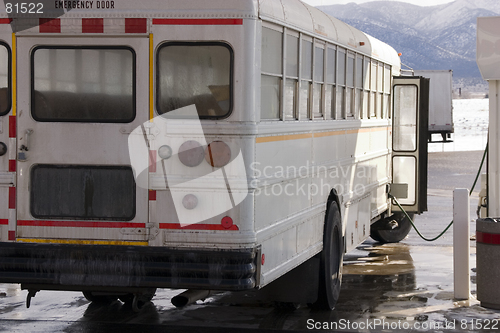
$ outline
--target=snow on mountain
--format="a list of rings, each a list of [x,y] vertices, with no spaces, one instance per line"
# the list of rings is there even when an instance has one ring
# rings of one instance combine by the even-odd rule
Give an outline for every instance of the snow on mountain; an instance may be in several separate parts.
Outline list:
[[[320,6],[321,10],[391,45],[399,52],[403,53],[402,62],[415,69],[453,69],[455,78],[470,78],[475,80],[481,77],[475,61],[476,39],[476,18],[480,16],[489,16],[500,15],[500,0],[457,0],[447,4],[423,7],[401,2],[387,1],[376,1],[359,4],[351,3],[343,5]]]

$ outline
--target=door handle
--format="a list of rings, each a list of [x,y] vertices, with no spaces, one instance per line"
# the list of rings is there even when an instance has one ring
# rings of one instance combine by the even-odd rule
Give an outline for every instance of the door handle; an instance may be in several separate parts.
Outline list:
[[[23,151],[28,151],[29,149],[29,145],[30,137],[33,132],[33,129],[26,129],[25,134],[23,139],[24,143],[21,145],[20,150]]]

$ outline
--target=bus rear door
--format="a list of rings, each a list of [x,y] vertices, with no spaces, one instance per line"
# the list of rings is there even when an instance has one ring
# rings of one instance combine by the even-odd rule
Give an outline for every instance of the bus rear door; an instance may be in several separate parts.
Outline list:
[[[18,82],[17,146],[18,204],[17,240],[22,242],[83,244],[148,245],[148,189],[136,186],[128,154],[128,136],[132,130],[149,119],[149,40],[147,36],[123,36],[119,38],[99,37],[23,36],[17,38]]]

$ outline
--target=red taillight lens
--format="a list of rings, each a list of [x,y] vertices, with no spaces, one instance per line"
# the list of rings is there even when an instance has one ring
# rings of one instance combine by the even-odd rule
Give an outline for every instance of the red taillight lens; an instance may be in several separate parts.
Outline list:
[[[233,221],[231,217],[225,216],[227,217],[222,218],[221,223],[222,227],[226,229],[230,229],[233,225]]]

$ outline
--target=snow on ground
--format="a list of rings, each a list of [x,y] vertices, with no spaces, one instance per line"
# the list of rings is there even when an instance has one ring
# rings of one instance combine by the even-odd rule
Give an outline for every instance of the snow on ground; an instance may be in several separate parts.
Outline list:
[[[489,111],[489,99],[455,99],[453,102],[453,110],[454,132],[452,135],[453,142],[447,143],[428,143],[429,152],[469,151],[476,150],[484,150],[487,142]],[[441,136],[435,135],[433,140],[441,139]]]

